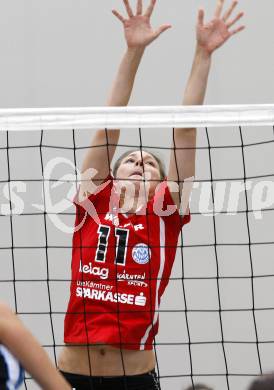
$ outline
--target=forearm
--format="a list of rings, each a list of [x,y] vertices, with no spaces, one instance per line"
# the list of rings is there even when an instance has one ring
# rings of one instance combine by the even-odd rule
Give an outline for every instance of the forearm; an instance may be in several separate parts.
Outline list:
[[[211,64],[211,55],[207,53],[201,48],[197,47],[195,53],[194,59],[191,71],[190,76],[187,83],[183,99],[183,105],[202,105],[205,97],[208,80],[209,73]]]
[[[145,49],[143,46],[139,48],[128,48],[122,60],[108,98],[107,103],[108,106],[126,106],[129,101],[133,87],[136,74]],[[118,144],[120,133],[120,129],[112,129],[107,132],[102,129],[96,132],[91,142],[91,147],[87,153],[82,166],[82,172],[84,172],[91,167],[95,168],[99,173],[99,179],[106,177],[109,172],[109,167],[116,149],[116,145]],[[100,145],[101,147],[93,148]],[[109,146],[106,147],[107,143]]]
[[[0,337],[0,343],[6,346],[15,357],[20,361],[23,366],[32,376],[44,390],[69,390],[71,388],[57,371],[51,362],[47,354],[36,340],[27,329],[26,329],[18,318],[10,312],[6,311],[4,321],[2,317]]]
[[[178,180],[183,180],[187,178],[195,176],[195,159],[196,137],[197,130],[194,128],[175,128],[173,137],[174,145],[173,145],[176,149],[175,154],[176,160],[172,154],[170,163],[171,169],[170,177],[180,178]],[[197,46],[190,75],[186,87],[183,99],[183,105],[199,105],[203,104],[205,96],[207,85],[211,62],[211,56]],[[177,167],[180,167],[177,175]]]
[[[107,106],[126,106],[129,101],[133,87],[136,74],[145,49],[141,47],[137,49],[127,49],[119,66],[117,75],[113,83],[107,102]],[[107,176],[109,172],[109,167],[116,149],[116,146],[119,140],[120,133],[120,129],[113,129],[106,131],[102,129],[96,132],[91,141],[91,147],[86,154],[82,167],[82,172],[84,172],[91,167],[95,168],[100,174],[95,176],[95,180],[99,177],[101,179]],[[106,147],[107,143],[109,146]]]
[[[123,58],[119,67],[118,72],[112,86],[107,102],[107,106],[126,106],[129,101],[133,87],[136,74],[143,55],[145,49],[142,47],[138,48],[128,48]]]

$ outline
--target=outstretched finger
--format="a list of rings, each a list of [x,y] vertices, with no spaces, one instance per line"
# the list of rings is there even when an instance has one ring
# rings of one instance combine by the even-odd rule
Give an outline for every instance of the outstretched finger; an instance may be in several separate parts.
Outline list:
[[[224,0],[218,0],[217,5],[214,16],[216,18],[220,18],[223,8],[224,2]]]
[[[154,35],[156,39],[160,34],[161,34],[168,29],[172,27],[170,24],[163,24],[165,25],[161,25],[157,30],[156,29]]]
[[[245,26],[243,25],[231,31],[230,34],[232,35],[236,34],[245,29]]]
[[[204,16],[205,14],[204,9],[199,9],[198,14],[198,24],[199,26],[203,26],[204,24]]]
[[[114,10],[112,10],[112,12],[123,24],[126,20],[118,11]]]
[[[156,0],[151,0],[151,1],[144,15],[148,17],[151,17],[152,14],[156,3]]]
[[[127,11],[129,17],[133,17],[133,15],[134,17],[133,12],[131,8],[128,0],[123,0],[125,7]]]
[[[229,20],[228,19],[231,15],[235,7],[237,6],[238,2],[237,0],[236,0],[234,1],[233,1],[231,5],[227,11],[225,13],[223,17],[223,20],[225,21]]]
[[[137,5],[137,15],[142,15],[142,0],[138,0]]]
[[[238,14],[234,19],[229,22],[227,22],[227,27],[229,28],[233,25],[240,19],[241,19],[244,14],[244,12],[242,12]]]

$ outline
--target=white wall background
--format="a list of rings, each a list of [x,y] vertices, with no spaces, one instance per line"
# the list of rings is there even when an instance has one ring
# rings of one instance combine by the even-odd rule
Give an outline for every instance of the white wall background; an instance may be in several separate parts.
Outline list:
[[[113,7],[122,10],[122,1],[71,1],[11,0],[0,4],[0,45],[1,49],[0,96],[0,107],[91,106],[104,105],[108,90],[125,47],[120,25],[110,12]],[[226,382],[224,356],[222,349],[217,285],[216,281],[217,271],[212,218],[193,215],[193,222],[185,230],[184,242],[187,246],[205,244],[211,245],[184,249],[184,270],[186,279],[184,283],[188,313],[194,378],[218,389],[244,390],[251,378],[240,374],[255,375],[259,370],[252,313],[251,267],[248,243],[246,213],[234,216],[220,215],[216,218],[218,244],[233,243],[238,245],[217,245],[217,258],[220,276],[229,278],[220,279],[221,309],[234,309],[221,313],[229,378],[229,388]],[[274,86],[273,70],[274,66],[274,4],[272,0],[253,1],[241,0],[239,8],[246,12],[244,22],[248,28],[229,42],[215,54],[207,96],[207,104],[272,103]],[[190,69],[195,42],[194,25],[198,7],[203,4],[208,15],[212,14],[215,4],[213,0],[190,1],[172,0],[172,2],[160,1],[153,17],[153,25],[170,22],[174,27],[148,48],[139,71],[131,103],[135,105],[167,105],[180,104],[184,86]],[[17,306],[22,318],[52,355],[52,337],[48,313],[49,309],[47,283],[38,280],[47,278],[45,249],[30,249],[21,247],[45,247],[44,216],[27,216],[13,217],[14,252]],[[269,277],[254,279],[256,317],[263,371],[273,370],[274,310],[265,310],[273,307],[273,245],[261,244],[273,241],[273,211],[267,210],[259,221],[251,214],[249,219],[252,244],[251,251],[254,276],[267,275]],[[157,346],[157,352],[163,390],[182,389],[190,383],[190,365],[182,281],[171,280],[161,309],[182,311],[162,313],[158,343],[184,343],[180,345]],[[71,244],[71,236],[60,233],[47,217],[49,276],[56,344],[63,344],[63,314],[68,297],[68,280],[70,276],[70,249],[62,249]],[[248,177],[270,175],[267,179],[273,181],[273,128],[243,128],[244,144],[266,141],[271,143],[245,149],[246,173]],[[0,253],[0,298],[15,307],[12,259],[10,227],[10,218],[0,217],[0,232]],[[42,179],[39,148],[18,149],[9,148],[11,180]],[[241,148],[212,149],[213,179],[221,178],[232,179],[244,177]],[[240,145],[239,129],[210,129],[209,133],[211,145]],[[27,193],[21,195],[25,202],[24,214],[38,211],[31,205],[41,202],[41,183],[27,181]],[[144,145],[163,147],[170,144],[170,132],[164,129],[143,130]],[[72,147],[72,134],[57,132],[44,134],[43,145]],[[9,135],[9,146],[39,145],[41,134],[14,134]],[[208,150],[197,151],[197,180],[210,179]],[[6,149],[0,151],[0,204],[7,204],[3,189],[8,177]],[[73,160],[73,150],[43,148],[44,163],[53,157],[62,156]],[[124,131],[120,143],[138,145],[138,133]],[[91,135],[87,130],[76,134],[77,147],[87,146]],[[178,250],[173,277],[180,278],[182,274],[181,255]],[[200,189],[193,193],[191,208],[194,213],[198,211]],[[207,146],[205,130],[200,129],[197,146]],[[55,191],[55,196],[60,200],[67,189],[65,185]],[[0,147],[5,148],[7,144],[6,134],[0,132]],[[62,166],[55,175],[59,177],[68,172],[68,167]],[[83,152],[80,148],[77,152],[77,162],[80,167]],[[240,202],[242,211],[247,209],[243,193]],[[28,389],[37,389],[36,385],[28,381]],[[73,214],[63,219],[72,224]],[[27,312],[45,313],[31,316]],[[163,158],[168,155],[162,150]],[[209,311],[195,312],[200,309]]]
[[[124,44],[120,24],[111,13],[112,8],[123,9],[121,0],[112,0],[107,2],[79,0],[77,3],[73,1],[10,0],[9,2],[1,2],[0,28],[1,60],[1,84],[0,107],[76,106],[95,105],[104,105],[109,87],[124,49]],[[272,0],[262,0],[259,5],[257,1],[240,0],[239,10],[247,12],[244,21],[247,27],[246,31],[232,40],[215,55],[208,94],[207,103],[262,103],[273,102],[273,48],[274,44],[273,19],[274,6]],[[139,73],[132,101],[133,105],[168,105],[180,103],[182,92],[190,67],[194,46],[194,27],[198,6],[203,5],[210,17],[216,4],[214,0],[194,0],[190,1],[172,0],[172,2],[160,1],[153,17],[153,25],[169,22],[174,26],[148,49]]]

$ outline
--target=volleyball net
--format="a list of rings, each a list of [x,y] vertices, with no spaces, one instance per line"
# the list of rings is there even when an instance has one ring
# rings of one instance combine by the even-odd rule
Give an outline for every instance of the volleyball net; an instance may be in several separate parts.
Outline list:
[[[160,330],[154,342],[158,373],[162,390],[183,389],[192,384],[202,382],[218,389],[238,390],[245,387],[253,376],[274,370],[274,299],[273,295],[274,273],[274,105],[245,105],[241,106],[166,107],[10,109],[0,110],[0,299],[8,303],[20,316],[56,363],[58,354],[63,345],[63,323],[69,297],[71,250],[71,241],[74,227],[75,211],[72,200],[80,179],[81,163],[96,129],[121,129],[121,136],[115,157],[132,148],[156,152],[167,164],[172,145],[172,128],[197,127],[196,173],[192,188],[190,203],[192,221],[184,228],[179,240],[176,258],[170,281],[159,309],[160,319]],[[27,376],[25,380],[25,389],[36,389],[33,380]]]

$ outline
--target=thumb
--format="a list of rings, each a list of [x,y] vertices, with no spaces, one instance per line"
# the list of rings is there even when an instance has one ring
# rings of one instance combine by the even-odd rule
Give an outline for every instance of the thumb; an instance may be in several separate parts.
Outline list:
[[[165,31],[171,28],[172,26],[169,24],[163,24],[165,25],[161,25],[158,29],[156,29],[154,34],[154,38],[156,38],[160,35]]]

